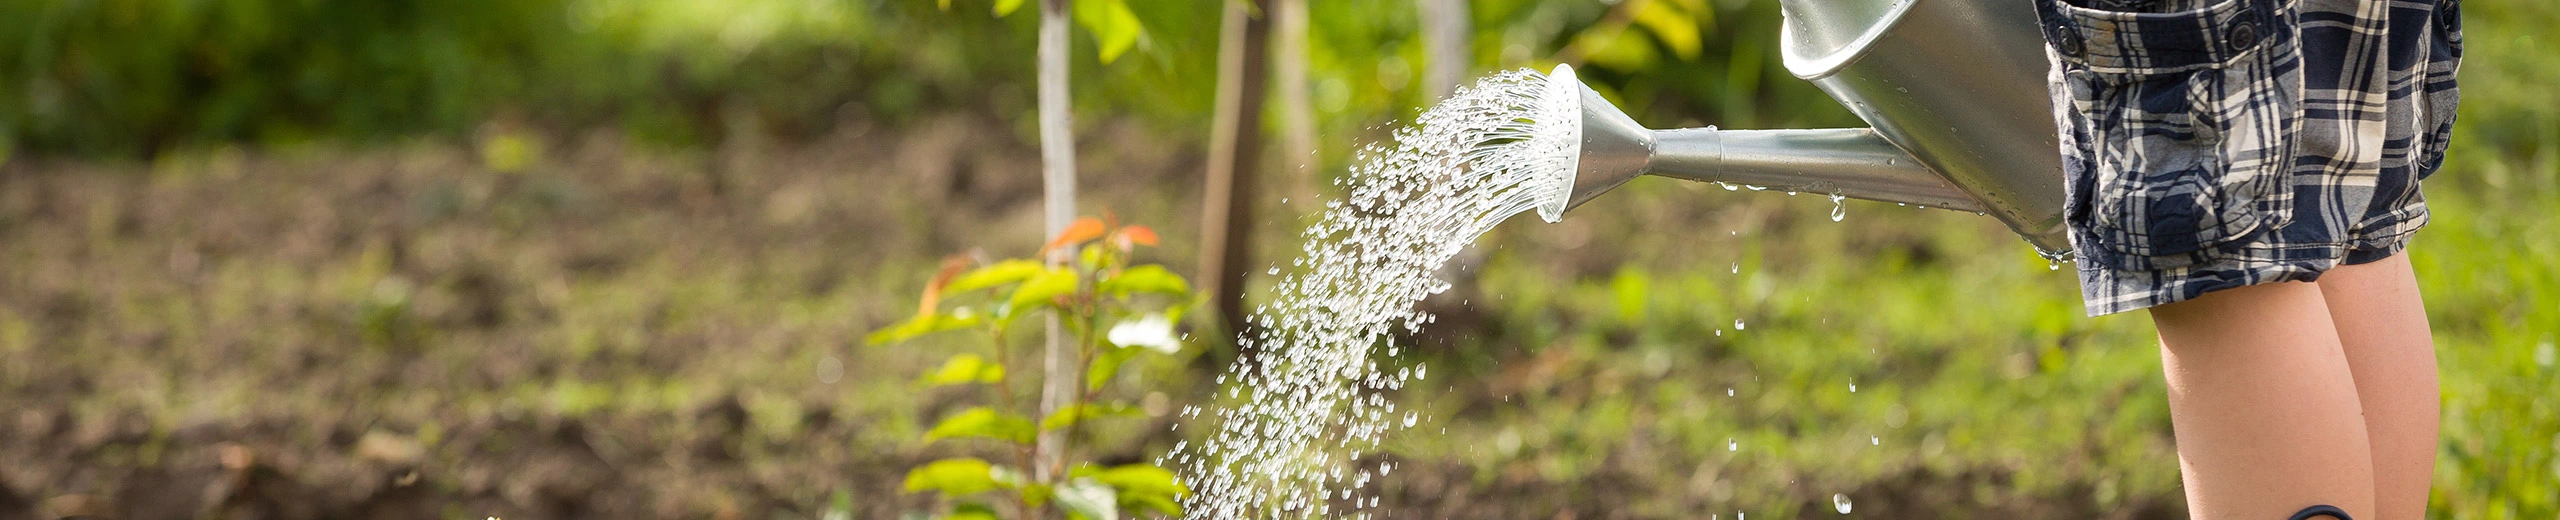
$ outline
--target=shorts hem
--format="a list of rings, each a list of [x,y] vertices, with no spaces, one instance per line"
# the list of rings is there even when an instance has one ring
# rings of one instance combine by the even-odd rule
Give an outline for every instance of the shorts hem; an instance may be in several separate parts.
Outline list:
[[[2353,250],[2343,245],[2324,245],[2310,248],[2290,248],[2294,257],[2278,261],[2229,259],[2208,264],[2157,270],[2118,270],[2101,267],[2084,267],[2080,272],[2086,314],[2091,318],[2188,301],[2213,292],[2265,284],[2288,282],[2314,282],[2325,272],[2353,256]]]

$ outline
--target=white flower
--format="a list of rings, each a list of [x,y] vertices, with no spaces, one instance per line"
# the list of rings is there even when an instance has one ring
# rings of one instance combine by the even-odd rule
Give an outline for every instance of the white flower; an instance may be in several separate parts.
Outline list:
[[[1125,347],[1144,347],[1161,353],[1170,354],[1179,350],[1180,345],[1174,334],[1172,321],[1163,314],[1157,313],[1144,316],[1134,320],[1123,320],[1111,328],[1107,334],[1107,339],[1113,344]]]

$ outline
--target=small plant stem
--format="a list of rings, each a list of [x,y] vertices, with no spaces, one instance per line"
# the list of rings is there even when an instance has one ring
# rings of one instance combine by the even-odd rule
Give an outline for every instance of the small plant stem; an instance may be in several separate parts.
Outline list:
[[[1092,400],[1093,394],[1082,377],[1078,377],[1077,388],[1074,411],[1076,415],[1070,419],[1064,438],[1070,442],[1080,437],[1085,416],[1088,411],[1086,408]],[[1082,350],[1080,366],[1087,367],[1088,372],[1095,359],[1093,346],[1088,342]],[[1066,455],[1063,451],[1059,455],[1061,468],[1066,466]]]
[[[1006,411],[1020,413],[1021,409],[1013,390],[1012,377],[1008,376],[999,380],[995,384],[1001,405]],[[1000,324],[991,330],[991,343],[997,355],[999,366],[1005,367],[1008,371],[1012,370],[1010,351],[1006,347],[1004,339],[1005,328]],[[1035,445],[1013,444],[1012,449],[1017,468],[1030,469],[1036,461]],[[1013,497],[1017,510],[1016,518],[1029,518],[1032,510],[1027,498],[1017,492]]]
[[[1088,286],[1081,297],[1085,303],[1078,317],[1083,324],[1078,336],[1078,369],[1067,375],[1072,381],[1074,403],[1066,409],[1070,414],[1067,418],[1067,430],[1061,438],[1058,451],[1055,455],[1062,477],[1069,467],[1069,452],[1074,441],[1079,435],[1091,396],[1085,377],[1090,371],[1094,363],[1095,335],[1098,329],[1103,297],[1096,287]],[[1086,278],[1098,281],[1098,276],[1113,260],[1106,249],[1102,265],[1096,265]]]

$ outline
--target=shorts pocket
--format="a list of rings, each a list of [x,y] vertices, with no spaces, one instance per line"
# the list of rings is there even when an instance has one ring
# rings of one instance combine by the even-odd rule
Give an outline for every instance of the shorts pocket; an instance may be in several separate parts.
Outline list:
[[[2060,0],[2036,0],[2060,68],[2057,108],[2075,146],[2065,162],[2073,189],[2069,212],[2082,260],[2121,270],[2158,270],[2202,263],[2216,248],[2283,225],[2292,215],[2292,135],[2300,128],[2302,79],[2290,23],[2274,0],[2227,0],[2194,9],[2162,13],[2111,11],[2066,5]]]
[[[2440,166],[2450,140],[2460,95],[2456,79],[2462,54],[2462,17],[2459,0],[2439,0],[2433,13],[2436,22],[2433,33],[2428,41],[2429,51],[2421,86],[2423,90],[2421,122],[2426,130],[2417,165],[2419,178],[2423,179],[2432,175]]]

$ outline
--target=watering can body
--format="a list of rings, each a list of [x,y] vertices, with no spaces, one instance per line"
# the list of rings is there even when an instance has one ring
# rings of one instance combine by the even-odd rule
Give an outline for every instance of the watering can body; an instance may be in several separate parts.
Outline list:
[[[1646,129],[1576,79],[1569,67],[1559,66],[1550,79],[1551,96],[1573,96],[1582,109],[1575,177],[1539,211],[1549,220],[1638,175],[1650,174],[1979,212],[1994,216],[2051,258],[2070,250],[2063,214],[2065,198],[2055,125],[2044,81],[2048,67],[2031,0],[1782,0],[1786,23],[1780,38],[1784,64],[1795,76],[1813,83],[1873,127],[1861,129],[1780,130]]]

